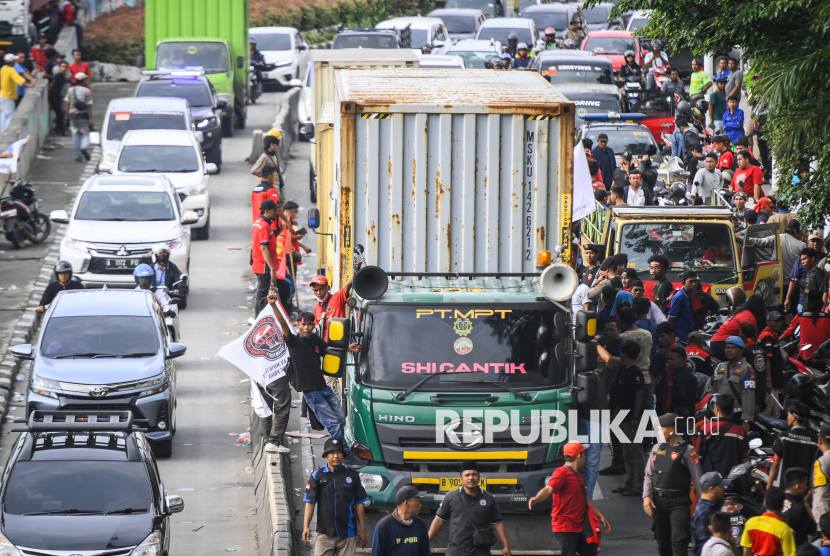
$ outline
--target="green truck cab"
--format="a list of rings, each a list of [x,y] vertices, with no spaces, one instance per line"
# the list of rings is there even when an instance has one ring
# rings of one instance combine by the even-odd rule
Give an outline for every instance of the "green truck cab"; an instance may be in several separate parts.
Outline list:
[[[223,111],[222,118],[223,136],[228,137],[233,136],[233,128],[244,129],[246,124],[248,99],[250,90],[249,75],[250,57],[248,39],[249,17],[247,0],[221,0],[217,1],[199,0],[183,3],[158,0],[147,0],[145,6],[145,52],[146,68],[168,70],[201,67],[216,90]]]

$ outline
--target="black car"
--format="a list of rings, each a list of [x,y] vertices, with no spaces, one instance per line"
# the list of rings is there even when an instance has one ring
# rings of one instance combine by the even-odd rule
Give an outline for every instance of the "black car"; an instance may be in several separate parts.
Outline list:
[[[196,127],[195,131],[201,131],[203,135],[202,148],[207,162],[214,163],[221,171],[222,155],[222,136],[233,136],[232,118],[226,116],[231,113],[227,101],[218,99],[217,94],[212,84],[205,76],[203,71],[174,70],[166,71],[145,71],[146,76],[141,79],[135,91],[135,97],[174,97],[185,98],[190,106],[192,120]]]
[[[578,127],[584,123],[579,116],[589,114],[618,114],[624,112],[618,89],[615,85],[597,84],[569,83],[555,86],[559,91],[574,103],[576,112],[575,127]]]
[[[541,52],[533,61],[530,67],[536,70],[550,83],[556,87],[566,84],[587,84],[615,86],[613,63],[609,58],[596,56],[592,53],[579,50],[551,50]]]
[[[7,555],[107,554],[112,555],[159,556],[168,554],[170,543],[170,515],[184,510],[184,502],[179,496],[166,494],[150,445],[129,411],[33,411],[28,418],[14,421],[27,424],[13,432],[21,432],[5,467],[0,494],[1,547]]]

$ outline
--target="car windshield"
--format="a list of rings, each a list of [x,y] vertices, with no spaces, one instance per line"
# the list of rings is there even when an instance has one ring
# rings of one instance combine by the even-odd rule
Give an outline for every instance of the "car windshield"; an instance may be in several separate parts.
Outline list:
[[[497,54],[494,50],[481,52],[465,51],[459,51],[451,50],[448,54],[459,55],[464,59],[465,67],[471,69],[484,69],[484,62],[487,57]]]
[[[74,218],[78,220],[103,221],[168,221],[176,219],[172,200],[168,194],[163,192],[105,191],[87,191],[81,196]]]
[[[614,85],[612,72],[610,67],[593,65],[589,62],[585,63],[565,62],[558,61],[551,63],[542,63],[540,74],[551,84],[581,83]],[[601,60],[608,62],[605,58]]]
[[[476,26],[476,18],[472,16],[461,16],[443,15],[439,17],[444,23],[449,33],[455,34],[456,33],[474,33],[477,31]]]
[[[411,29],[411,43],[413,47],[418,48],[423,45],[432,43],[430,35],[429,30],[425,29]]]
[[[568,28],[569,20],[567,13],[550,13],[533,11],[531,12],[522,14],[521,17],[525,19],[532,19],[536,24],[537,28],[541,30],[551,27],[560,32]]]
[[[628,30],[632,32],[644,28],[649,22],[649,18],[635,18],[630,21]]]
[[[125,356],[137,354],[157,354],[159,346],[159,329],[153,316],[68,316],[50,318],[48,322],[41,341],[41,351],[46,358],[59,358],[77,355],[94,356]]]
[[[586,137],[592,140],[595,146],[597,143],[597,136],[601,133],[606,133],[608,137],[608,142],[607,146],[613,150],[616,156],[618,156],[627,151],[636,156],[645,154],[649,145],[655,144],[652,134],[644,127],[633,130],[629,129],[591,129],[586,133]]]
[[[424,305],[395,305],[373,304],[367,308],[367,334],[364,339],[361,372],[366,383],[381,387],[400,389],[413,385],[432,373],[447,373],[429,381],[428,389],[469,391],[472,383],[495,380],[509,386],[538,387],[561,384],[568,379],[567,369],[558,365],[552,351],[561,340],[554,337],[553,306],[542,308],[538,305],[482,306],[441,304],[432,308]],[[411,339],[428,337],[435,339],[427,346]]]
[[[156,56],[156,66],[161,69],[170,69],[190,67],[202,67],[206,73],[224,73],[229,71],[229,56],[227,47],[224,43],[216,42],[195,42],[191,43],[179,42],[165,42],[158,45]]]
[[[496,15],[495,4],[494,0],[449,0],[446,5],[446,8],[461,8],[478,9],[488,16],[492,16]]]
[[[573,98],[567,97],[573,101],[576,109],[575,128],[580,127],[583,123],[579,116],[590,114],[606,114],[609,112],[621,113],[622,109],[618,100],[614,99],[607,99],[601,100],[594,98],[575,100]]]
[[[179,173],[199,171],[199,161],[195,149],[191,146],[174,146],[140,145],[138,146],[125,146],[121,151],[118,161],[118,170],[124,172],[146,172],[151,173],[164,172]]]
[[[628,50],[636,51],[634,40],[632,38],[616,37],[589,37],[586,40],[583,49],[587,51],[592,51],[598,54],[608,53],[621,54]]]
[[[249,38],[257,40],[256,48],[260,51],[282,51],[291,50],[291,35],[287,33],[268,33],[264,34],[251,34]]]
[[[110,141],[120,141],[127,132],[131,130],[160,129],[187,130],[187,122],[186,115],[181,112],[111,112],[108,119],[106,139]]]
[[[171,79],[173,80],[147,81],[140,86],[136,93],[137,97],[174,97],[186,99],[192,107],[204,106],[208,106],[212,105],[211,95],[207,85],[198,80],[188,79]]]
[[[607,22],[610,14],[610,8],[603,6],[598,7],[583,9],[583,13],[588,24],[601,24]]]
[[[148,513],[152,507],[152,497],[148,475],[142,462],[112,461],[20,461],[15,464],[7,484],[3,502],[3,512],[15,515],[59,513],[67,515],[68,520],[72,514],[119,512],[112,520],[123,519],[123,513],[118,510],[132,509],[132,513]],[[87,441],[90,433],[74,433],[73,438],[75,445],[88,446]],[[56,448],[69,442],[66,434],[52,436],[51,445]],[[106,447],[110,440],[110,434],[96,436],[93,446]]]
[[[515,28],[493,27],[481,27],[477,40],[487,40],[494,39],[504,45],[508,45],[508,38],[510,34],[516,34],[518,38],[518,42],[523,42],[529,45],[533,45],[536,41],[529,28]]]
[[[389,34],[376,33],[364,35],[347,33],[340,34],[335,37],[333,48],[336,49],[362,48],[367,49],[394,49],[398,48],[396,37]]]
[[[669,278],[675,281],[684,270],[690,270],[717,273],[717,277],[711,275],[708,280],[729,279],[735,274],[736,262],[732,246],[733,236],[731,229],[726,224],[706,223],[680,223],[649,222],[622,225],[620,252],[627,254],[629,267],[634,268],[648,280],[649,258],[655,254],[663,254],[670,260]]]
[[[641,95],[641,99],[631,101],[631,112],[644,113],[653,118],[672,117],[672,97],[664,95],[659,91],[644,91]]]

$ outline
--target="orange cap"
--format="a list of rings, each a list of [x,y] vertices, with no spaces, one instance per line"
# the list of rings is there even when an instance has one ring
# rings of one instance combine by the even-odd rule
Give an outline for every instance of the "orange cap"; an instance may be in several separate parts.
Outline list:
[[[585,451],[583,450],[585,449],[581,443],[573,441],[566,443],[563,449],[563,454],[567,457],[575,458]]]

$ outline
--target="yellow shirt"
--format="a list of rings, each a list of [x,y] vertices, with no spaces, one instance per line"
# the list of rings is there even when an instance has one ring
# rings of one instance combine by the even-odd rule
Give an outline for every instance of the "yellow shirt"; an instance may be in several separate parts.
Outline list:
[[[26,81],[14,68],[13,66],[5,65],[0,68],[0,96],[6,99],[17,100],[18,96],[17,90],[18,86],[24,85]]]

